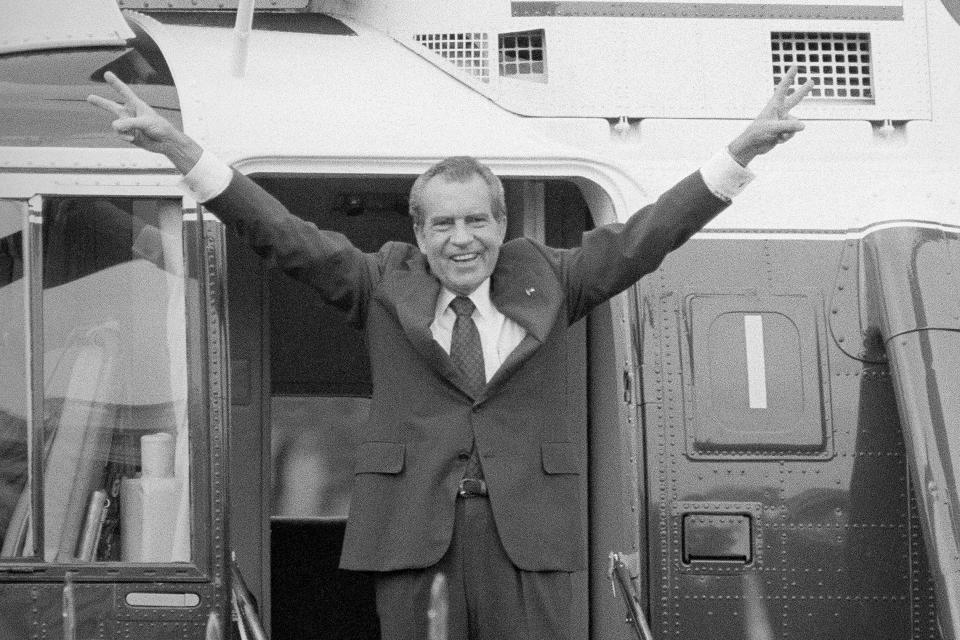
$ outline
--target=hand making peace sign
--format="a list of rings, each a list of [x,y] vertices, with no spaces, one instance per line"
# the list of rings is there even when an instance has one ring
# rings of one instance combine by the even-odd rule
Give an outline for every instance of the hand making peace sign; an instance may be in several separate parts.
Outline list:
[[[94,95],[88,96],[87,101],[115,115],[112,127],[121,138],[146,150],[166,155],[182,173],[187,173],[200,158],[203,150],[193,140],[161,116],[113,73],[108,72],[104,75],[105,81],[120,95],[120,102]]]
[[[777,85],[771,98],[753,122],[729,145],[728,149],[735,160],[743,166],[747,165],[755,156],[766,153],[779,144],[788,140],[797,132],[803,130],[804,126],[802,122],[790,114],[790,110],[797,106],[814,86],[811,78],[793,93],[788,93],[793,84],[798,71],[797,67],[793,65]]]

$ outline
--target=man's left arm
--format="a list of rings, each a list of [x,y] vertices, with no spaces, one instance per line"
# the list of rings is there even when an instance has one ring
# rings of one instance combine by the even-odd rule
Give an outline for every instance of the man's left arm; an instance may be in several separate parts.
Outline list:
[[[789,113],[813,87],[810,81],[791,94],[790,92],[797,70],[794,66],[777,86],[772,97],[759,114],[726,148],[717,154],[698,171],[686,177],[651,203],[632,215],[626,222],[601,226],[585,234],[580,248],[565,255],[563,269],[568,291],[571,323],[583,316],[594,306],[634,284],[642,276],[655,270],[670,251],[675,250],[727,206],[754,176],[746,166],[756,157],[766,153],[804,128],[803,123]]]

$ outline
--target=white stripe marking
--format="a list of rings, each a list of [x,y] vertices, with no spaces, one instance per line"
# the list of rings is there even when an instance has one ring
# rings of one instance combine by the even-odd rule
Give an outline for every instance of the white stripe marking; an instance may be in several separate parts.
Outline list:
[[[747,369],[749,407],[753,409],[767,409],[767,398],[765,360],[763,336],[763,324],[761,315],[744,315],[744,323]]]

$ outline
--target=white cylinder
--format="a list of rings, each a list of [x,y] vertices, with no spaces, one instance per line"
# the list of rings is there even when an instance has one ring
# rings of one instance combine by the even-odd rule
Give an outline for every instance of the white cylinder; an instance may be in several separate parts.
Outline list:
[[[141,437],[141,464],[142,478],[174,478],[174,442],[171,434],[163,432],[145,435]]]

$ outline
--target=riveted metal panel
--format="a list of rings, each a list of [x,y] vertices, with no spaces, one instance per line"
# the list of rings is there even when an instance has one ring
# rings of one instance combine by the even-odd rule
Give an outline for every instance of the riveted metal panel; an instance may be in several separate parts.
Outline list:
[[[209,559],[215,593],[215,601],[220,608],[220,620],[226,620],[229,597],[229,536],[227,515],[229,508],[228,486],[229,482],[229,431],[228,427],[229,403],[228,337],[227,326],[225,253],[224,226],[218,221],[209,221],[196,226],[201,233],[204,274],[203,279],[206,321],[207,355],[206,370],[208,383],[207,406],[209,430],[210,456],[209,464],[211,500],[210,505]]]
[[[133,34],[125,22],[114,0],[89,0],[83,3],[73,2],[64,3],[57,0],[33,0],[29,2],[5,3],[3,8],[6,17],[0,37],[0,53],[59,47],[80,47],[102,45],[123,45]]]
[[[878,325],[875,320],[871,321],[871,311],[867,305],[868,296],[861,295],[863,284],[862,264],[860,243],[855,237],[843,241],[843,248],[833,288],[829,296],[827,317],[831,336],[840,350],[848,356],[865,362],[880,363],[887,361]]]
[[[0,600],[0,637],[13,640],[32,638],[47,638],[58,640],[62,637],[62,584],[33,585],[27,584],[5,584],[0,591],[3,596]],[[114,624],[111,613],[114,585],[84,585],[74,591],[77,638],[99,640],[113,637]]]
[[[650,618],[656,638],[749,637],[762,624],[778,639],[825,637],[871,640],[878,637],[937,639],[934,590],[926,558],[889,368],[884,362],[866,362],[858,349],[851,356],[825,335],[826,322],[821,318],[816,343],[817,357],[831,365],[821,370],[824,393],[824,431],[831,439],[831,456],[806,458],[788,455],[707,457],[692,455],[683,429],[689,429],[690,401],[700,380],[690,380],[697,366],[686,359],[704,326],[685,321],[683,298],[692,295],[712,295],[738,289],[760,298],[785,294],[846,304],[832,294],[839,280],[859,267],[845,256],[844,237],[777,240],[775,235],[723,239],[722,233],[692,240],[667,258],[659,271],[642,280],[638,302],[649,322],[643,327],[641,382],[647,405],[643,414],[649,488]],[[751,521],[757,554],[752,563],[683,563],[682,513],[728,513],[707,508],[685,509],[686,504],[755,504]],[[858,336],[861,329],[859,314],[847,310],[851,320],[837,329]]]
[[[123,622],[117,624],[116,631],[114,636],[115,640],[167,640],[185,638],[183,639],[205,638],[206,618],[201,622],[164,622],[160,621],[144,622]]]

